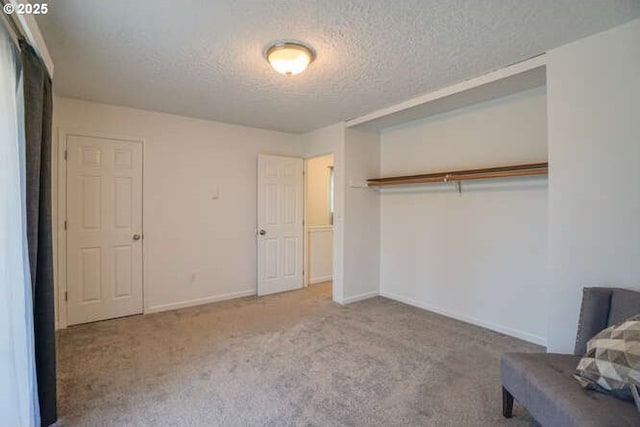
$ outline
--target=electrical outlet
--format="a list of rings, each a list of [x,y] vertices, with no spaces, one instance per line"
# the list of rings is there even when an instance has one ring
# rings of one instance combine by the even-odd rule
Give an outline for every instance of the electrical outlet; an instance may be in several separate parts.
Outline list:
[[[191,283],[195,283],[197,281],[199,274],[199,270],[194,270],[191,272],[190,281]]]

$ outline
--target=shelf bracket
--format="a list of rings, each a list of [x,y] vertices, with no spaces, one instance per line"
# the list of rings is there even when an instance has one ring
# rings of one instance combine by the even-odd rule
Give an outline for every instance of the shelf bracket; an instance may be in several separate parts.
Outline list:
[[[462,192],[462,190],[461,181],[456,181],[456,185],[458,194],[460,196]]]

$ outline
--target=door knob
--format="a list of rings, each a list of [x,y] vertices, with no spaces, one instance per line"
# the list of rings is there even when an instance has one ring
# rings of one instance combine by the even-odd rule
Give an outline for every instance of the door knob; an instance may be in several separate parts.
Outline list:
[[[135,241],[140,240],[141,236],[140,234],[134,234],[133,236],[133,240]]]
[[[259,232],[260,235],[264,236],[266,233],[267,232],[263,229],[262,228]]]

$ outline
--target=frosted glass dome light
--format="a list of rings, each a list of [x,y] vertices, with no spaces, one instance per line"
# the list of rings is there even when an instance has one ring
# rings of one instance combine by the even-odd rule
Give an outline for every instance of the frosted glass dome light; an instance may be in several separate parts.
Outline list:
[[[265,51],[265,57],[275,71],[289,77],[303,72],[315,58],[315,52],[309,47],[297,42],[278,42],[270,45]]]

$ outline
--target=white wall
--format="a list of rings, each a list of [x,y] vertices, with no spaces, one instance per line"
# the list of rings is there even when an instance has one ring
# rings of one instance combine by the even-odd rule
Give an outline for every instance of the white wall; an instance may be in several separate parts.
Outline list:
[[[56,97],[54,108],[54,129],[92,134],[103,134],[144,139],[144,279],[145,311],[149,312],[231,297],[253,294],[256,289],[256,167],[258,154],[299,155],[300,136],[157,113]],[[216,188],[219,192],[219,200],[211,199]]]
[[[553,50],[548,55],[548,99],[550,174],[549,211],[549,237],[551,280],[548,344],[549,352],[573,352],[582,286],[612,286],[640,289],[640,158],[640,37],[640,19],[630,23]]]
[[[345,157],[344,231],[344,303],[352,302],[378,295],[379,291],[380,239],[380,197],[378,193],[368,188],[358,188],[366,183],[366,179],[378,176],[380,172],[380,138],[378,133],[370,133],[353,129],[345,129],[344,159]]]
[[[547,178],[534,177],[509,180],[464,182],[459,196],[453,184],[406,187],[402,189],[383,190],[381,198],[381,241],[380,288],[383,295],[542,344],[546,338],[547,236]],[[382,133],[382,176],[386,176],[544,161],[547,157],[545,89],[536,89],[387,130]]]

